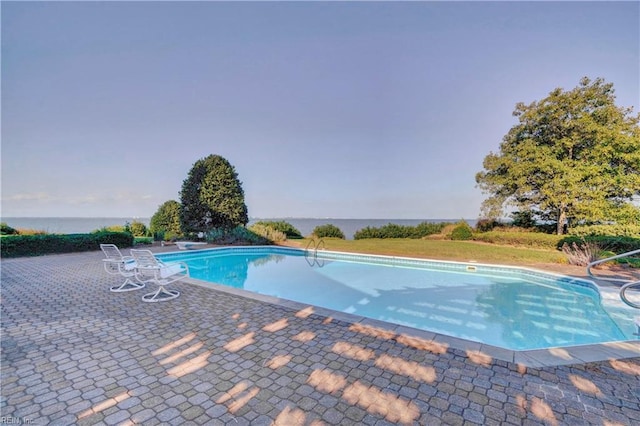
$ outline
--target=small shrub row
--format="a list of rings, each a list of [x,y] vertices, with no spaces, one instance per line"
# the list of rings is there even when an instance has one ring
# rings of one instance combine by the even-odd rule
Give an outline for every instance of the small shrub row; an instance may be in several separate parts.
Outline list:
[[[35,235],[11,235],[2,237],[1,248],[0,252],[2,257],[11,257],[36,256],[48,254],[64,253],[99,250],[99,244],[115,244],[120,248],[133,246],[134,238],[130,233],[110,232],[106,231],[104,232],[96,232],[89,234],[57,234]]]
[[[354,235],[354,239],[358,240],[361,239],[378,238],[382,239],[387,238],[407,238],[416,239],[423,238],[427,236],[440,233],[448,223],[435,223],[423,222],[415,226],[405,225],[401,225],[390,223],[379,228],[373,227],[366,227],[357,231]]]
[[[344,233],[336,226],[332,224],[328,224],[324,225],[316,226],[311,234],[317,238],[334,238],[345,239]]]
[[[242,226],[238,226],[234,228],[218,228],[208,231],[205,237],[206,241],[212,244],[229,245],[267,245],[272,243],[268,239]]]
[[[304,238],[299,230],[289,223],[285,221],[258,221],[253,226],[257,225],[264,226],[268,227],[285,234],[286,238],[293,239],[299,239]]]

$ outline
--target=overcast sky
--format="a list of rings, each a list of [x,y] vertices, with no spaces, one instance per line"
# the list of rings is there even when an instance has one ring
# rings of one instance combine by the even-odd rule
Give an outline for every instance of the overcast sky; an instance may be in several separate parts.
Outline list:
[[[516,103],[540,100],[556,87],[573,89],[584,75],[614,83],[618,105],[637,108],[640,101],[640,2],[478,2],[324,3],[276,2],[254,3],[181,2],[15,3],[2,1],[2,216],[150,217],[165,200],[179,200],[180,188],[194,162],[210,154],[220,154],[233,164],[242,182],[250,217],[429,218],[477,218],[483,196],[473,180],[488,152],[497,151],[500,141],[517,120],[511,115]]]

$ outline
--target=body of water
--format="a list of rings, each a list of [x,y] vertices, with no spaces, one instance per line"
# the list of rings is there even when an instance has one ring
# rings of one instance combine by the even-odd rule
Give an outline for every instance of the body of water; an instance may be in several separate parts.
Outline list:
[[[150,218],[119,217],[91,218],[56,217],[7,217],[0,220],[15,229],[28,229],[45,231],[49,233],[69,234],[74,233],[88,233],[106,227],[117,225],[121,226],[134,221],[141,222],[148,226]],[[278,221],[283,220],[293,225],[304,235],[310,235],[316,226],[328,224],[333,224],[342,230],[347,239],[352,239],[355,232],[366,227],[380,227],[392,223],[399,225],[405,225],[414,226],[424,222],[438,223],[443,222],[457,222],[462,219],[350,219],[328,218],[251,218],[249,225],[261,220]],[[476,220],[465,219],[472,227],[476,225]]]

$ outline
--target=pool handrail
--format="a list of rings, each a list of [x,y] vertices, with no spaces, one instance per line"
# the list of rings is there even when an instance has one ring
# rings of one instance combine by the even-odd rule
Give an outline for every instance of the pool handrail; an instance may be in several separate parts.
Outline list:
[[[640,305],[629,300],[626,295],[626,291],[632,287],[640,286],[640,280],[635,281],[627,279],[614,278],[598,277],[591,272],[592,267],[605,262],[630,256],[636,254],[640,254],[640,249],[639,249],[602,259],[591,262],[587,266],[587,274],[592,278],[604,281],[621,283],[625,283],[620,289],[620,297],[627,305],[640,310]]]
[[[325,243],[323,239],[318,240],[316,244],[316,239],[311,239],[307,245],[305,249],[305,258],[311,267],[312,266],[317,265],[321,267],[324,266],[324,262],[318,262],[318,251],[321,245],[323,250],[325,249]],[[313,245],[314,247],[313,256],[312,261],[309,261],[309,248]]]

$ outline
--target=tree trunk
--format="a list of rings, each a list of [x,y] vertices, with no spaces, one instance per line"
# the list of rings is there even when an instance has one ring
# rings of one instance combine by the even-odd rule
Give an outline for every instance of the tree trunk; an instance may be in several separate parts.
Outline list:
[[[567,219],[566,208],[563,204],[559,208],[558,214],[557,227],[557,235],[562,235],[564,234],[566,219]]]

